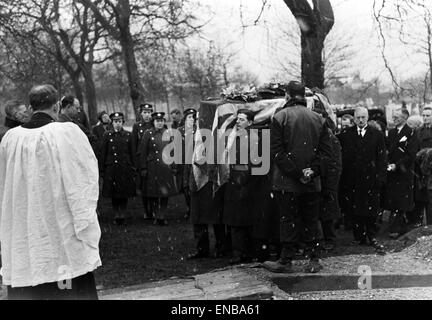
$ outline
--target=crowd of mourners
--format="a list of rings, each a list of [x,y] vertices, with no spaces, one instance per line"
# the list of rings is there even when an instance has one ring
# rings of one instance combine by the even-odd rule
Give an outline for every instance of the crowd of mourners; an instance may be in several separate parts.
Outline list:
[[[370,119],[368,109],[360,107],[342,117],[342,126],[337,126],[323,108],[308,108],[303,83],[292,81],[286,87],[286,102],[265,125],[255,126],[254,118],[257,112],[241,107],[229,127],[235,132],[223,143],[226,150],[234,150],[235,161],[229,164],[227,183],[220,185],[217,165],[195,162],[195,153],[182,152],[182,163],[167,164],[163,151],[172,140],[164,138],[167,130],[178,130],[182,138],[182,150],[194,149],[199,134],[200,120],[196,109],[174,110],[169,113],[173,122],[167,123],[165,113],[156,111],[151,104],[144,103],[136,107],[139,118],[131,132],[124,129],[125,117],[120,111],[109,114],[100,111],[97,124],[92,128],[79,100],[73,96],[66,96],[48,107],[47,97],[54,97],[53,89],[41,88],[30,97],[30,108],[20,101],[8,101],[5,106],[5,124],[0,130],[0,140],[12,127],[39,128],[53,122],[73,123],[84,133],[97,161],[100,195],[112,199],[113,222],[118,225],[128,224],[128,199],[141,195],[143,203],[142,217],[162,226],[169,224],[166,215],[169,199],[182,192],[188,209],[184,216],[192,223],[196,248],[187,258],[192,259],[231,256],[231,264],[257,261],[264,262],[264,266],[273,272],[290,272],[293,259],[300,255],[308,257],[307,272],[318,272],[322,267],[319,260],[323,250],[332,251],[336,244],[336,231],[339,227],[353,232],[353,245],[370,245],[380,254],[386,254],[386,249],[377,237],[381,224],[387,219],[389,224],[389,237],[396,238],[413,228],[432,223],[432,108],[424,107],[421,114],[411,116],[404,107],[393,113],[393,127],[388,129],[385,118]],[[253,175],[252,170],[256,165],[249,156],[245,162],[240,156],[241,143],[250,145],[250,139],[257,139],[256,144],[260,145],[263,129],[270,130],[270,171],[264,175]],[[215,250],[210,250],[209,227],[214,231]],[[43,112],[50,115],[50,121],[45,122],[39,118]],[[257,129],[259,133],[256,137],[250,129]],[[81,168],[72,164],[72,170]]]

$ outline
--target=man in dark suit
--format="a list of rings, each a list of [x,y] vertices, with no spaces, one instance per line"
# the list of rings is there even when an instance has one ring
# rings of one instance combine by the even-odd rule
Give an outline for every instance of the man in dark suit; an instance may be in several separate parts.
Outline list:
[[[355,240],[361,244],[367,244],[367,239],[379,254],[385,254],[384,247],[376,240],[376,221],[380,207],[380,191],[386,180],[387,158],[384,134],[376,129],[368,125],[368,111],[365,107],[360,107],[355,110],[354,117],[355,126],[347,129],[339,135],[342,149],[342,160],[343,168],[341,181],[349,191],[346,195],[351,206],[353,230]]]
[[[396,127],[389,131],[388,137],[386,142],[388,150],[388,169],[385,208],[391,211],[390,222],[390,237],[395,238],[399,236],[407,231],[406,212],[413,209],[413,204],[414,166],[416,154],[418,150],[418,144],[412,129],[406,124],[409,114],[407,109],[397,111],[393,116],[393,120]]]

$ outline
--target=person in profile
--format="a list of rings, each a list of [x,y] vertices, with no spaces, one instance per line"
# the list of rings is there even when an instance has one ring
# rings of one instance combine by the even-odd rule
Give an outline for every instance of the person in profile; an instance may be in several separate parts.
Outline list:
[[[57,122],[59,107],[57,90],[52,85],[40,85],[32,88],[29,94],[30,106],[33,112],[30,122],[7,131],[0,145],[0,239],[2,252],[2,267],[1,271],[3,284],[7,287],[8,299],[65,300],[91,300],[98,299],[93,271],[100,266],[99,243],[101,232],[96,212],[99,189],[98,184],[98,166],[96,157],[86,136],[78,126],[69,122],[61,123]]]

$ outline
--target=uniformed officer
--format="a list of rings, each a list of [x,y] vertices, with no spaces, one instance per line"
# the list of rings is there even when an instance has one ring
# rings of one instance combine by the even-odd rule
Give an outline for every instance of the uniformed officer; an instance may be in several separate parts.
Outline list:
[[[176,182],[173,172],[173,166],[164,162],[163,157],[163,151],[165,147],[171,141],[163,141],[162,136],[167,129],[165,125],[165,112],[153,112],[152,117],[154,127],[146,131],[143,136],[139,145],[137,157],[139,158],[138,166],[139,165],[142,181],[143,192],[148,198],[151,211],[155,216],[154,224],[167,225],[165,217],[165,213],[167,206],[169,197],[177,194]]]
[[[111,113],[110,118],[114,129],[105,133],[103,139],[99,161],[100,175],[103,180],[102,196],[112,198],[112,203],[114,214],[116,224],[124,224],[125,220],[128,198],[136,196],[136,188],[135,179],[136,173],[135,164],[135,147],[134,147],[131,133],[123,129],[124,120],[124,116],[121,112]]]
[[[153,107],[151,104],[141,104],[138,109],[140,116],[140,120],[133,125],[132,134],[133,143],[136,151],[137,150],[140,142],[146,130],[153,128],[153,123],[152,119]],[[148,198],[142,185],[143,181],[138,181],[138,186],[142,191],[142,199],[145,212],[144,213],[144,219],[153,219],[154,214],[151,210],[150,204]],[[136,162],[140,161],[137,157]]]

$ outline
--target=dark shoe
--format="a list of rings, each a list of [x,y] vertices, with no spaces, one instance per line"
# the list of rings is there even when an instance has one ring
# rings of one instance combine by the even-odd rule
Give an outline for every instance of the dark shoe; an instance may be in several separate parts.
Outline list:
[[[316,273],[322,270],[323,268],[323,267],[319,262],[319,260],[317,260],[313,259],[315,260],[310,260],[307,266],[306,266],[304,271],[307,273]]]
[[[161,226],[167,226],[168,224],[167,220],[162,219],[158,219],[156,220],[158,225]]]
[[[295,253],[296,256],[303,256],[305,252],[305,250],[301,248],[298,248],[296,252]]]
[[[114,223],[114,224],[119,226],[124,225],[125,225],[125,219],[123,218],[115,218]]]
[[[190,259],[195,259],[208,258],[209,257],[209,253],[203,252],[195,252],[190,254],[189,254],[187,258],[187,259],[192,260]]]
[[[393,239],[397,239],[400,235],[399,233],[390,233],[389,236],[389,238]]]
[[[244,257],[238,256],[240,257],[234,257],[234,258],[230,260],[230,265],[243,264],[254,262],[252,261],[254,260],[250,257]]]
[[[294,272],[292,268],[292,263],[291,261],[285,262],[283,262],[280,260],[276,261],[267,261],[263,263],[264,268],[265,268],[270,271],[276,273],[292,273]]]
[[[350,244],[353,246],[363,246],[367,245],[367,243],[366,239],[362,239],[364,240],[352,240]]]
[[[420,222],[417,223],[413,225],[415,226],[412,227],[417,228],[418,228],[422,227],[422,223]]]
[[[222,258],[226,256],[225,252],[221,251],[217,251],[216,253],[215,251],[214,258]]]
[[[375,248],[376,253],[380,255],[385,255],[386,253],[384,246],[377,241],[376,239],[372,239],[371,241],[371,245]]]
[[[323,248],[323,249],[327,251],[331,251],[334,250],[335,246],[334,242],[332,241],[326,241],[325,243],[324,241]]]

